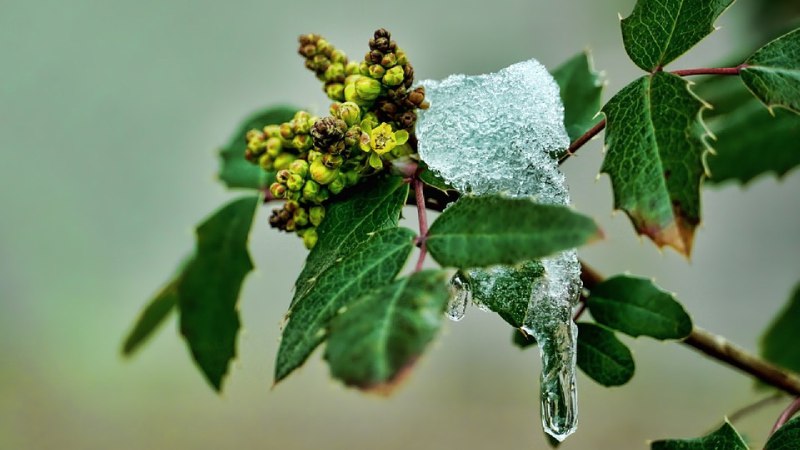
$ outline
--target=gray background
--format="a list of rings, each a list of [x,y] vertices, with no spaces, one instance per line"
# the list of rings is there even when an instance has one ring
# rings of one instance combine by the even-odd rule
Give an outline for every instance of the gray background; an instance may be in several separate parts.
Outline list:
[[[584,47],[593,49],[596,66],[609,74],[606,98],[639,74],[623,50],[616,13],[629,14],[634,0],[592,1],[499,0],[477,3],[411,0],[400,2],[147,1],[0,1],[0,449],[267,448],[316,449],[546,448],[538,419],[538,354],[510,347],[508,326],[494,316],[472,309],[463,322],[448,325],[404,387],[389,399],[360,395],[333,382],[317,356],[282,385],[270,390],[279,323],[306,252],[297,238],[269,230],[264,209],[256,219],[250,247],[258,270],[246,282],[240,304],[245,329],[239,341],[240,356],[221,396],[214,395],[194,367],[172,320],[136,358],[125,362],[118,355],[121,340],[144,303],[192,247],[192,225],[230,197],[214,180],[216,146],[226,142],[239,120],[257,108],[274,103],[294,103],[324,113],[328,102],[295,53],[296,34],[318,31],[358,60],[374,27],[387,26],[412,59],[419,78],[441,78],[451,73],[486,73],[534,56],[551,69]],[[599,220],[608,239],[581,251],[584,258],[605,274],[627,271],[653,277],[682,300],[698,324],[755,350],[760,332],[784,302],[798,277],[800,254],[799,176],[796,170],[781,181],[761,176],[745,190],[735,186],[703,191],[704,219],[691,261],[637,238],[625,214],[613,214],[608,177],[597,177],[602,147],[596,140],[565,166],[576,207]],[[603,389],[580,375],[580,430],[562,446],[566,449],[642,449],[649,438],[699,435],[716,426],[724,414],[765,394],[753,391],[751,380],[677,344],[627,339],[636,357],[637,375],[627,387]],[[723,28],[670,67],[679,68],[713,65],[736,51],[757,48],[764,34],[752,26],[756,0],[741,0],[718,22]],[[738,424],[758,444],[783,405],[776,405]]]

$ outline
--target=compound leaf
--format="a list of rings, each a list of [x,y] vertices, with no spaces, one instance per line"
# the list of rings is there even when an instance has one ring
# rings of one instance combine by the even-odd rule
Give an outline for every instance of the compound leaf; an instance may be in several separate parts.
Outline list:
[[[591,57],[588,51],[578,54],[554,70],[552,74],[559,86],[561,98],[564,105],[564,120],[566,129],[571,141],[573,141],[582,135],[600,121],[599,113],[601,105],[603,85],[600,74],[592,69]]]
[[[429,270],[415,273],[376,290],[364,294],[331,322],[325,355],[333,376],[348,385],[371,391],[388,392],[407,373],[435,336],[442,324],[444,310],[449,298],[448,281],[448,272],[441,270]]]
[[[218,178],[229,188],[263,189],[271,184],[274,174],[265,171],[257,165],[252,164],[244,159],[246,146],[245,133],[251,129],[260,129],[267,125],[278,124],[291,120],[298,108],[283,106],[279,106],[266,109],[251,115],[242,123],[227,145],[220,150],[221,164]]]
[[[726,420],[720,428],[710,434],[700,438],[694,439],[659,440],[651,443],[651,450],[748,450],[748,447],[741,437],[731,424]]]
[[[292,306],[312,290],[322,274],[336,264],[338,260],[350,254],[375,232],[397,226],[403,206],[408,195],[409,187],[400,177],[393,176],[380,179],[361,185],[348,197],[337,198],[327,209],[325,218],[318,228],[318,242],[309,254],[302,270],[295,284],[295,294],[292,301]]]
[[[392,228],[374,233],[358,247],[319,275],[312,288],[296,300],[289,312],[288,321],[283,331],[275,369],[275,383],[281,381],[304,362],[317,346],[326,339],[330,322],[342,308],[349,305],[360,296],[373,289],[379,288],[391,282],[402,268],[413,246],[414,232],[404,228]]]
[[[769,361],[787,369],[800,373],[800,348],[797,344],[800,340],[800,282],[795,288],[792,296],[786,305],[775,318],[762,337],[760,343],[760,348],[762,356]]]
[[[602,326],[590,323],[583,322],[577,324],[578,328],[577,353],[577,365],[585,374],[601,385],[607,387],[624,385],[633,377],[635,370],[635,364],[631,353],[627,346],[618,339],[613,332]]]
[[[624,45],[627,52],[632,61],[643,70],[653,72],[677,58],[714,31],[714,22],[735,0],[638,0],[630,16],[622,20],[621,26]]]
[[[635,337],[643,335],[659,339],[683,339],[692,332],[692,321],[684,309],[675,299],[673,295],[660,289],[649,280],[636,277],[619,275],[607,279],[593,288],[587,301],[587,306],[593,317],[598,323]]]
[[[772,41],[754,53],[745,63],[745,67],[741,69],[740,76],[751,92],[770,108],[776,106],[788,109],[800,115],[800,29],[796,29]]]
[[[684,255],[690,255],[695,229],[700,220],[700,183],[705,173],[703,158],[707,148],[704,141],[704,127],[700,119],[700,113],[705,104],[688,90],[687,82],[676,75],[659,72],[639,79],[620,90],[603,108],[607,121],[605,142],[608,151],[600,170],[611,177],[615,207],[624,210],[631,219],[637,231],[648,236],[659,246],[669,245]]]
[[[465,268],[485,267],[500,264],[512,264],[540,258],[562,250],[576,247],[600,238],[602,234],[594,221],[563,206],[538,204],[526,199],[511,198],[490,195],[486,196],[464,196],[443,212],[430,228],[427,241],[427,247],[433,258],[443,266]]]
[[[226,374],[231,360],[236,356],[236,338],[240,324],[236,305],[243,280],[253,267],[247,248],[247,241],[255,210],[259,202],[258,196],[248,196],[233,201],[216,212],[196,228],[197,245],[195,256],[189,261],[178,282],[177,291],[180,319],[180,329],[187,342],[195,360],[207,379],[216,390],[220,390],[223,378]]]

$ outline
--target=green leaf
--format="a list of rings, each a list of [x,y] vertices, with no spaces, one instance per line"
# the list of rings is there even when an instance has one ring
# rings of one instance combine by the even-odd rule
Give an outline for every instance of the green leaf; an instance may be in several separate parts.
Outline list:
[[[775,106],[785,108],[800,114],[800,29],[796,29],[772,41],[754,53],[745,63],[746,67],[740,70],[740,77],[751,91],[770,109]]]
[[[573,248],[600,238],[602,233],[591,219],[562,206],[537,204],[527,199],[515,199],[496,196],[464,196],[444,211],[430,228],[426,245],[433,258],[443,266],[463,268],[485,267],[500,264],[513,264],[523,261],[537,259],[565,249]]]
[[[267,125],[278,124],[291,120],[297,108],[285,106],[279,106],[266,109],[253,114],[243,121],[227,145],[220,150],[221,165],[218,177],[228,188],[262,189],[269,186],[275,175],[267,172],[260,167],[245,160],[244,156],[246,147],[245,134],[251,129],[260,129]]]
[[[800,340],[800,282],[795,287],[792,297],[784,308],[779,312],[762,337],[760,343],[761,355],[767,360],[775,364],[800,374],[800,348],[797,344]]]
[[[715,30],[714,22],[733,2],[733,0],[638,0],[630,16],[622,20],[621,26],[624,45],[627,52],[632,61],[643,70],[653,72],[663,67],[684,53]]]
[[[765,445],[764,450],[796,450],[800,441],[800,417],[796,417],[785,424],[772,434]]]
[[[598,323],[635,337],[643,335],[659,339],[683,339],[692,332],[692,321],[682,306],[675,300],[673,295],[660,289],[649,280],[636,277],[619,275],[607,279],[593,288],[587,301],[587,306],[593,317]]]
[[[592,69],[591,57],[588,51],[578,54],[554,70],[552,74],[559,86],[561,98],[564,105],[564,118],[566,129],[571,141],[575,140],[586,132],[601,120],[599,116],[601,105],[603,85],[600,74]]]
[[[615,207],[624,210],[631,219],[637,231],[648,236],[659,246],[669,245],[685,255],[690,255],[695,229],[700,220],[700,183],[705,173],[703,158],[707,148],[704,141],[704,128],[700,116],[704,104],[688,90],[687,82],[679,77],[668,73],[658,73],[638,79],[621,90],[602,108],[607,117],[605,143],[608,151],[600,171],[610,175],[614,193]]]
[[[325,218],[318,228],[318,242],[308,256],[304,267],[295,284],[295,294],[292,301],[292,305],[307,295],[314,287],[322,274],[336,264],[338,260],[350,254],[374,232],[396,227],[404,204],[408,195],[409,187],[400,177],[391,176],[360,185],[351,195],[339,198],[328,207]]]
[[[130,356],[153,334],[175,308],[178,300],[177,293],[177,286],[180,278],[175,278],[166,285],[147,305],[141,313],[133,328],[124,342],[122,351],[125,356]]]
[[[715,136],[714,153],[709,155],[707,159],[710,175],[707,181],[711,186],[729,182],[737,182],[744,184],[765,173],[773,173],[781,177],[800,164],[800,116],[787,111],[774,110],[772,115],[755,99],[751,97],[730,114],[720,116],[709,122],[709,127]]]
[[[277,357],[275,372],[275,383],[281,381],[304,362],[318,345],[324,341],[327,336],[329,323],[342,308],[349,305],[364,293],[390,283],[402,268],[413,246],[414,232],[404,228],[393,228],[374,233],[371,237],[327,270],[320,274],[313,288],[297,300],[290,310],[287,323],[284,329]]]
[[[371,391],[387,392],[399,382],[403,375],[407,374],[441,327],[445,308],[449,299],[448,272],[441,270],[431,270],[418,272],[363,295],[332,321],[325,354],[333,376],[348,385]]]
[[[534,281],[544,275],[544,267],[537,261],[527,261],[515,267],[503,266],[493,267],[486,269],[470,270],[464,271],[472,291],[472,300],[477,304],[483,305],[499,315],[513,327],[520,328],[523,324],[532,290]]]
[[[676,439],[655,441],[651,443],[651,450],[748,450],[747,446],[741,437],[731,424],[726,420],[720,428],[712,433],[701,438],[693,439]]]
[[[424,162],[420,162],[420,166],[424,169],[419,173],[419,179],[425,184],[444,192],[449,191],[454,191],[455,189],[441,177],[437,174],[430,170]]]
[[[606,328],[590,323],[583,322],[578,324],[577,357],[577,365],[587,375],[602,386],[610,387],[623,385],[633,377],[635,370],[635,364],[631,353],[625,344],[618,340],[614,333]]]
[[[207,379],[216,390],[220,390],[223,378],[226,374],[231,360],[236,356],[236,338],[240,324],[237,307],[237,301],[243,280],[253,267],[247,248],[247,241],[256,207],[259,202],[259,196],[247,196],[236,200],[226,205],[203,222],[196,230],[197,246],[194,258],[189,262],[180,278],[177,288],[181,332],[186,339],[195,360]]]

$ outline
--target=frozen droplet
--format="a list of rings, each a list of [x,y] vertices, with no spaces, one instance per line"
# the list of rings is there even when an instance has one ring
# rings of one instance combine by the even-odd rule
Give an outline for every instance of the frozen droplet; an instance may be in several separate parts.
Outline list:
[[[461,272],[457,272],[450,280],[450,298],[447,306],[446,313],[449,319],[453,321],[461,321],[465,315],[467,306],[472,297],[471,292],[471,288],[467,280]]]
[[[462,192],[474,194],[503,194],[514,197],[527,197],[538,203],[565,205],[570,201],[564,176],[558,169],[557,154],[568,147],[569,141],[563,122],[564,111],[556,82],[543,66],[534,59],[515,64],[492,74],[475,76],[453,75],[442,81],[422,81],[431,108],[420,112],[416,132],[421,159],[445,180]],[[526,275],[516,267],[473,269],[468,272],[480,295],[517,301],[523,294],[527,301],[523,330],[534,337],[539,344],[542,359],[541,392],[542,425],[547,433],[560,441],[576,430],[577,421],[577,398],[575,380],[577,328],[572,321],[572,310],[581,291],[580,267],[575,250],[571,250],[540,260],[545,274]],[[450,304],[464,309],[462,297]]]

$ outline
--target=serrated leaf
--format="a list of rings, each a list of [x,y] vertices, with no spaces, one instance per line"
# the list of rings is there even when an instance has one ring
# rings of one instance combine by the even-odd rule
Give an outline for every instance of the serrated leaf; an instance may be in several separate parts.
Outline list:
[[[673,439],[656,441],[651,443],[651,450],[748,450],[748,447],[741,437],[731,424],[726,420],[720,428],[710,434],[700,438],[694,439]]]
[[[800,441],[800,417],[796,417],[782,426],[772,434],[765,445],[764,450],[796,450]]]
[[[751,92],[770,108],[776,106],[788,109],[800,115],[800,29],[796,29],[772,41],[754,53],[745,63],[746,67],[740,69],[740,76]]]
[[[760,341],[761,355],[767,360],[775,364],[800,374],[800,348],[797,344],[800,340],[800,283],[795,288],[791,298],[785,306],[777,315],[765,332]]]
[[[561,98],[564,105],[564,120],[566,129],[571,141],[575,140],[595,125],[601,120],[599,114],[601,107],[603,84],[599,73],[592,69],[591,57],[588,51],[578,54],[554,70],[552,74],[559,86]]]
[[[648,236],[659,246],[667,245],[688,256],[691,250],[695,229],[700,220],[700,182],[705,173],[703,157],[707,149],[703,139],[703,125],[699,117],[704,104],[688,90],[687,82],[676,75],[660,72],[638,79],[621,90],[602,108],[608,120],[604,140],[608,151],[600,170],[611,177],[615,207],[624,210],[631,219],[637,231]]]
[[[577,353],[576,361],[579,368],[588,376],[601,385],[607,387],[624,385],[633,377],[635,370],[635,364],[631,353],[627,346],[618,339],[613,332],[606,328],[590,323],[582,322],[577,324],[578,328]]]
[[[716,137],[714,144],[714,154],[709,155],[707,159],[710,175],[707,181],[711,186],[729,182],[739,182],[743,185],[762,174],[771,173],[781,177],[800,164],[800,116],[787,111],[776,110],[771,114],[755,99],[751,97],[730,114],[719,116],[707,124]]]
[[[305,264],[295,284],[295,294],[292,300],[293,305],[312,290],[320,276],[341,258],[350,254],[374,232],[396,227],[404,204],[408,195],[409,187],[400,177],[393,176],[383,178],[361,185],[350,195],[339,198],[327,208],[326,217],[317,229],[318,242],[308,256]]]
[[[260,129],[267,125],[278,124],[291,120],[298,108],[284,106],[277,106],[260,111],[251,115],[244,121],[233,135],[227,145],[220,150],[221,164],[218,178],[229,188],[262,189],[269,186],[275,175],[265,171],[261,168],[245,160],[244,156],[246,147],[245,134],[251,129]]]
[[[428,234],[427,247],[432,257],[443,266],[467,269],[502,264],[509,265],[550,255],[558,251],[576,247],[600,238],[602,234],[594,221],[563,206],[538,204],[526,199],[514,199],[490,195],[486,196],[465,196],[446,209],[432,225]]]
[[[607,279],[592,288],[586,304],[594,319],[601,324],[634,337],[649,336],[658,339],[683,339],[692,332],[692,321],[684,309],[675,299],[673,295],[655,286],[650,280],[629,276],[619,275]]]
[[[326,339],[330,322],[341,308],[349,305],[361,295],[391,282],[402,268],[413,246],[414,232],[404,228],[391,228],[375,233],[358,247],[319,275],[313,286],[306,294],[299,298],[290,310],[287,323],[283,331],[275,368],[275,383],[281,381],[295,369],[303,364],[316,347]]]
[[[663,67],[684,53],[715,30],[714,22],[733,2],[733,0],[638,0],[632,12],[621,24],[623,41],[626,51],[633,62],[645,71],[652,72]]]
[[[534,281],[544,274],[544,267],[537,261],[528,261],[514,267],[507,266],[493,267],[488,269],[472,270],[465,271],[465,275],[468,279],[471,289],[473,302],[484,305],[492,311],[496,313],[513,327],[520,328],[523,324],[531,295]]]
[[[221,390],[222,379],[226,375],[230,362],[236,355],[236,339],[240,326],[237,303],[242,282],[253,267],[247,248],[248,237],[256,207],[259,202],[259,196],[248,196],[236,200],[224,206],[198,226],[196,232],[197,246],[194,258],[189,262],[180,278],[177,288],[181,332],[185,338],[196,362],[215,390]]]
[[[130,356],[157,330],[175,308],[178,300],[177,293],[177,285],[180,278],[175,278],[168,283],[144,308],[131,331],[124,342],[122,351],[125,356]]]
[[[448,282],[450,274],[442,270],[430,270],[415,273],[376,290],[364,294],[331,322],[325,357],[329,364],[332,376],[351,386],[370,391],[389,392],[410,369],[432,340],[442,325],[443,313],[449,298]]]

